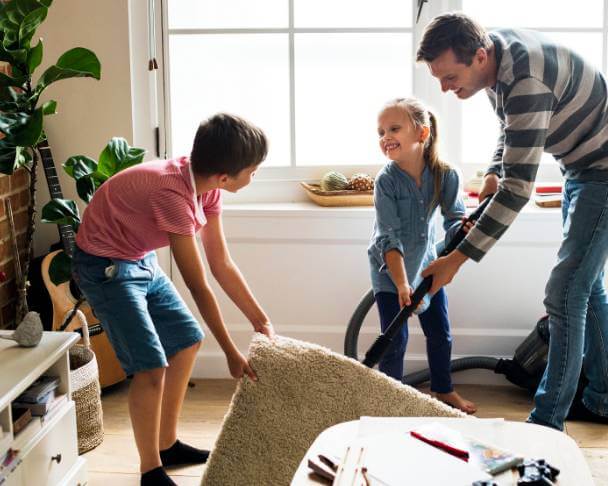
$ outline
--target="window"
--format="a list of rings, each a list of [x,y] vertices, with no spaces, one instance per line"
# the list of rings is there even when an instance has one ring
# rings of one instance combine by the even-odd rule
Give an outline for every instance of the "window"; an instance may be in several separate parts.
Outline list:
[[[218,111],[230,111],[246,117],[264,129],[271,142],[269,156],[263,167],[290,167],[380,165],[383,160],[377,145],[376,116],[383,103],[392,97],[411,94],[414,67],[413,52],[412,1],[394,0],[231,0],[169,0],[166,5],[168,42],[169,96],[168,131],[171,140],[169,155],[188,153],[198,122],[203,118]]]
[[[462,10],[480,22],[489,30],[497,26],[506,26],[516,28],[527,28],[544,32],[547,36],[564,45],[573,49],[589,61],[605,72],[605,36],[607,31],[604,23],[603,0],[587,0],[583,8],[578,8],[569,0],[510,0],[506,9],[504,3],[499,7],[497,1],[479,0],[463,0]],[[488,100],[483,92],[462,103],[462,159],[463,163],[483,163],[489,159],[495,148],[498,135],[498,128],[495,115],[488,108]],[[553,156],[544,153],[542,163],[552,164],[543,171],[554,173],[556,178],[560,178]]]
[[[426,68],[415,63],[415,52],[423,27],[432,17],[448,10],[462,10],[490,29],[498,26],[521,27],[539,30],[577,51],[605,71],[608,37],[603,0],[587,0],[583,9],[566,0],[510,0],[507,4],[497,0],[431,0],[425,4],[420,23],[416,26],[417,1],[409,0],[159,0],[162,4],[165,64],[165,125],[167,156],[188,154],[199,120],[218,111],[228,111],[244,116],[264,129],[270,140],[269,155],[255,183],[317,178],[330,168],[342,170],[348,175],[358,171],[376,172],[385,161],[377,146],[376,116],[383,103],[394,97],[413,95],[422,99],[439,115],[442,152],[448,160],[462,168],[466,179],[476,170],[486,167],[493,154],[498,133],[498,122],[483,92],[464,102],[441,92],[437,81],[431,77]],[[539,179],[560,179],[558,167],[547,154],[550,164],[541,164]],[[272,191],[271,186],[265,185],[265,192]]]

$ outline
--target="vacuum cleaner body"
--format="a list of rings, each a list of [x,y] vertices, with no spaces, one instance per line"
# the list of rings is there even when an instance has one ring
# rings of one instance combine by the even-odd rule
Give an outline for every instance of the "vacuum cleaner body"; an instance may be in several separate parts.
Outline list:
[[[547,363],[547,359],[549,344],[549,335],[548,316],[544,316],[537,323],[533,330],[517,348],[512,359],[498,359],[494,371],[505,376],[510,382],[516,385],[529,390],[535,392],[541,379]]]

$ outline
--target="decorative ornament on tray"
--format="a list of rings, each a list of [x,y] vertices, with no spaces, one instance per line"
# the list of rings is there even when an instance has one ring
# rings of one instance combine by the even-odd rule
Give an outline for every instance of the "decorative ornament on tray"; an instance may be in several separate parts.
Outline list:
[[[330,171],[325,174],[318,184],[309,184],[301,181],[301,184],[309,198],[318,205],[338,207],[339,206],[369,206],[373,205],[373,195],[374,179],[370,175],[362,173],[355,174],[349,179],[342,174],[336,171]]]

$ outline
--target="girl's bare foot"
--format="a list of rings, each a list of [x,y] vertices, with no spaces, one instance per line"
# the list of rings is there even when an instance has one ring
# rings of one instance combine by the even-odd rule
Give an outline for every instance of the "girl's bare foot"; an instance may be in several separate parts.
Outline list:
[[[447,393],[433,393],[434,397],[443,402],[468,414],[473,414],[477,411],[477,407],[474,403],[463,398],[455,391]]]

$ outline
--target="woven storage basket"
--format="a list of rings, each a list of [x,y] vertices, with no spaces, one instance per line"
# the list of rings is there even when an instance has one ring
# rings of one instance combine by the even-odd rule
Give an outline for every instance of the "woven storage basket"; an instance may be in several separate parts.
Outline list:
[[[71,348],[69,354],[72,397],[75,403],[77,424],[78,452],[82,454],[98,446],[103,440],[104,435],[103,426],[103,415],[100,395],[99,372],[96,357],[90,346],[87,319],[79,309],[75,317],[79,320],[83,334],[83,345],[76,345]]]
[[[321,206],[332,207],[365,206],[373,206],[373,190],[367,191],[350,190],[324,191],[320,189],[319,185],[301,182],[302,187],[304,188],[307,195],[312,201]]]

